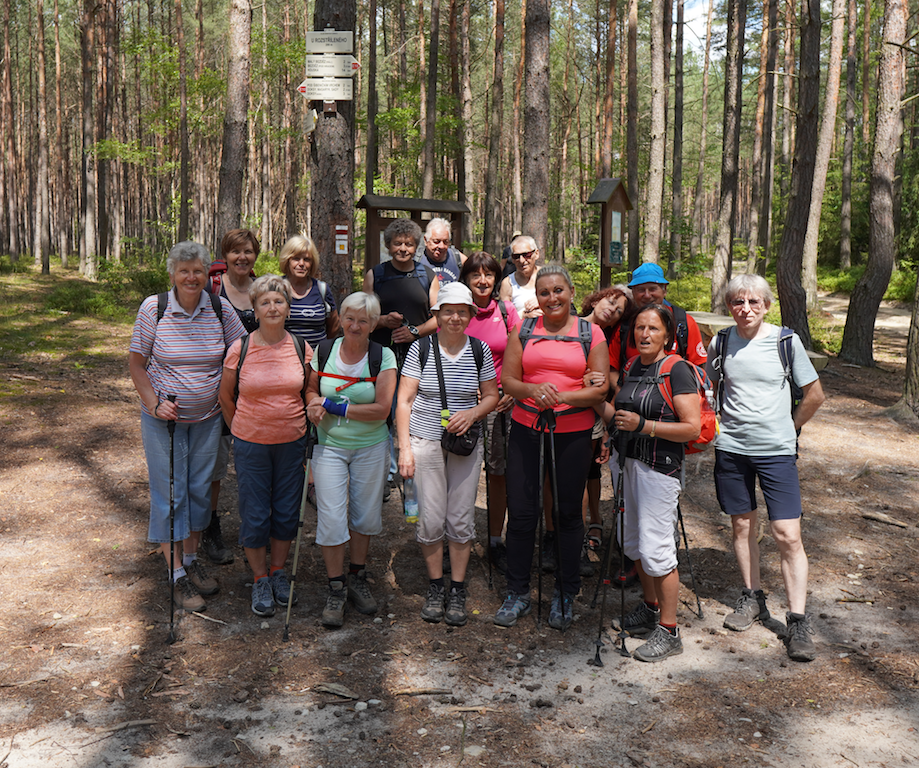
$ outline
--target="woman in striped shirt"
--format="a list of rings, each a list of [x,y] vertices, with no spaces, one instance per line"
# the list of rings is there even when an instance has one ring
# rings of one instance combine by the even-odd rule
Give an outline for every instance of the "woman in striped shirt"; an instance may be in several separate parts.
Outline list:
[[[398,391],[396,417],[399,451],[399,472],[405,478],[414,478],[418,496],[419,518],[416,528],[416,540],[420,543],[430,582],[427,597],[421,612],[422,619],[435,623],[444,620],[450,625],[461,626],[467,622],[465,573],[475,535],[474,508],[482,457],[482,443],[480,439],[470,455],[462,456],[443,450],[441,441],[444,430],[461,436],[494,409],[498,401],[496,376],[491,353],[487,345],[466,335],[465,331],[476,309],[470,290],[465,284],[453,282],[442,287],[432,308],[440,332],[412,343],[406,356]],[[445,534],[448,542],[451,567],[451,583],[448,591],[444,582],[442,548]],[[439,356],[443,373],[448,415],[444,414],[435,354]]]

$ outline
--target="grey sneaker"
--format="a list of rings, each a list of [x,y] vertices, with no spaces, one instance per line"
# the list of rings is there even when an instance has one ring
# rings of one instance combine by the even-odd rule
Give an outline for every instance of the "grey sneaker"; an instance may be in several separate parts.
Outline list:
[[[421,617],[426,621],[433,623],[439,623],[444,617],[445,611],[444,607],[446,592],[445,587],[430,582],[428,593],[424,605],[421,610]]]
[[[633,651],[633,657],[644,662],[658,662],[672,655],[680,654],[684,651],[678,628],[676,635],[672,635],[666,628],[658,625],[651,634],[646,642]]]
[[[197,588],[187,575],[176,580],[173,595],[176,607],[189,611],[204,611],[206,608],[206,603],[200,594]]]
[[[195,586],[200,594],[206,596],[213,595],[219,591],[219,585],[217,581],[209,575],[200,560],[196,559],[186,567],[187,576]]]
[[[811,636],[814,635],[814,630],[810,623],[810,616],[806,614],[796,614],[788,612],[786,616],[787,629],[783,640],[786,646],[787,654],[792,660],[803,661],[813,661],[817,654],[817,650]]]
[[[723,626],[734,631],[743,631],[751,627],[756,620],[764,621],[770,617],[769,611],[766,607],[766,596],[762,590],[754,591],[744,587],[736,603],[734,611],[725,618]]]
[[[465,606],[467,595],[466,588],[460,589],[451,589],[447,595],[444,617],[445,623],[452,626],[462,626],[466,624],[468,619]]]
[[[551,628],[564,631],[570,626],[573,620],[573,609],[574,595],[569,593],[562,594],[556,589],[551,602],[548,623]]]
[[[502,605],[496,613],[493,621],[495,625],[506,627],[511,627],[515,625],[518,619],[529,614],[532,608],[531,601],[528,595],[518,594],[510,591],[505,599]]]
[[[356,574],[350,573],[347,577],[347,592],[348,598],[356,610],[361,614],[370,615],[376,613],[378,607],[376,602],[372,595],[366,576],[366,570],[362,569]]]
[[[216,511],[213,511],[210,523],[206,529],[202,532],[200,544],[204,553],[212,563],[219,564],[231,564],[234,560],[234,556],[232,552],[225,544],[222,536],[220,521]]]
[[[660,611],[656,609],[652,609],[643,599],[630,613],[626,614],[622,622],[618,619],[614,618],[611,623],[612,627],[618,631],[624,630],[631,635],[643,635],[653,631],[658,626],[660,619]]]
[[[345,605],[347,599],[347,591],[344,582],[336,580],[329,583],[328,594],[326,604],[321,617],[321,623],[328,627],[339,627],[343,626]]]
[[[544,533],[542,545],[542,571],[545,573],[551,573],[555,571],[557,567],[556,542],[556,535],[554,531],[548,531]]]
[[[290,599],[291,591],[291,587],[288,578],[284,569],[279,569],[269,577],[275,602],[282,607],[286,608]],[[293,599],[293,604],[296,605],[298,601],[298,597],[295,593]]]
[[[275,611],[275,604],[271,582],[268,577],[263,577],[254,582],[252,589],[251,604],[252,612],[259,616],[266,617],[274,616]]]

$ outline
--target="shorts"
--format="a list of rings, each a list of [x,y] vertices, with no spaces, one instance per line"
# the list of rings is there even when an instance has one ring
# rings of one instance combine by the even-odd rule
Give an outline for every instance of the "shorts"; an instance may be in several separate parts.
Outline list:
[[[633,560],[640,560],[645,573],[653,577],[664,577],[677,567],[677,549],[674,534],[677,521],[680,490],[680,478],[663,475],[637,459],[627,458],[623,469],[625,512],[623,546],[624,554]]]
[[[430,440],[411,436],[411,445],[415,460],[415,482],[419,505],[419,519],[415,529],[416,540],[422,544],[432,544],[440,542],[443,538],[461,544],[473,541],[475,537],[475,505],[482,458],[482,440],[478,442],[475,450],[468,456],[460,456],[444,451],[439,440]]]
[[[766,456],[749,456],[716,450],[715,457],[714,477],[718,501],[723,512],[730,515],[746,514],[757,509],[755,483],[757,476],[766,503],[769,520],[799,519],[802,515],[802,507],[796,455]]]

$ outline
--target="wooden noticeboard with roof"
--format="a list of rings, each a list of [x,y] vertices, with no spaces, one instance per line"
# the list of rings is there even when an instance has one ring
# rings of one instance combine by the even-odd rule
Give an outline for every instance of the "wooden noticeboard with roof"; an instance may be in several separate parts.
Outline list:
[[[371,269],[380,262],[382,242],[382,234],[388,225],[398,217],[391,215],[383,215],[395,211],[406,211],[424,230],[425,222],[422,218],[422,213],[427,213],[446,219],[450,222],[455,247],[460,245],[455,240],[463,215],[469,214],[470,210],[466,204],[455,201],[410,198],[364,194],[355,207],[367,209],[365,262],[364,271]]]
[[[624,258],[622,233],[623,225],[622,215],[634,207],[620,178],[604,178],[599,181],[597,186],[588,199],[587,204],[601,204],[600,261],[601,266],[600,287],[610,286],[611,267],[622,264]]]

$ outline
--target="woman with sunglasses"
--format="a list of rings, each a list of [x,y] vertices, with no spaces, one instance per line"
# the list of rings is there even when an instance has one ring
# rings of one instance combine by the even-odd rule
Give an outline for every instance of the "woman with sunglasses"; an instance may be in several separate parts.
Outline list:
[[[511,242],[511,258],[516,268],[514,273],[503,279],[499,293],[499,300],[512,302],[520,318],[538,317],[542,315],[536,296],[536,279],[537,271],[536,267],[539,256],[539,250],[534,239],[525,235],[520,235]]]

